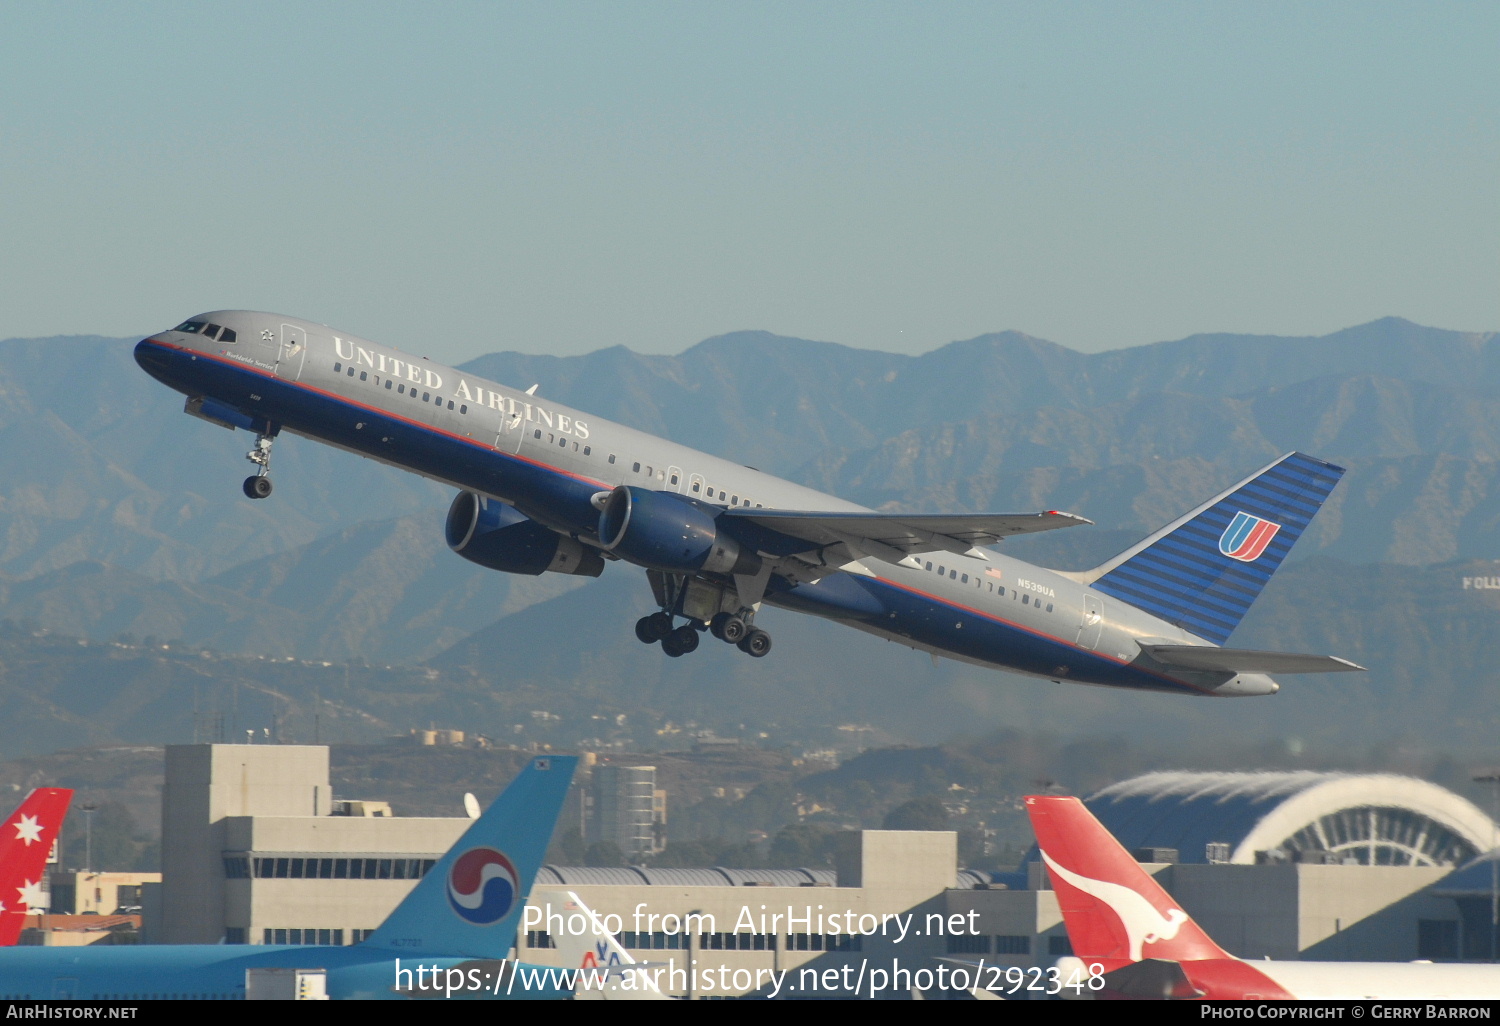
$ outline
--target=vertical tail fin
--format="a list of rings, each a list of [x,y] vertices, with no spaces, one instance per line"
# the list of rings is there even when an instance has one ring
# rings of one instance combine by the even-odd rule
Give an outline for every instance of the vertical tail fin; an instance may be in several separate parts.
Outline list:
[[[499,959],[507,956],[515,941],[517,925],[555,827],[578,759],[569,755],[534,758],[364,943],[414,957],[444,955]]]
[[[534,893],[529,903],[541,913],[542,921],[555,941],[561,962],[567,968],[580,971],[576,993],[582,997],[592,990],[597,997],[609,1000],[666,1000],[647,968],[630,969],[636,962],[609,931],[597,915],[581,901],[575,892],[547,890]]]
[[[1086,961],[1092,959],[1137,962],[1145,958],[1178,961],[1231,958],[1193,922],[1076,797],[1029,796],[1024,799],[1044,862],[1047,866],[1075,955]]]
[[[17,810],[0,825],[0,947],[17,944],[25,915],[33,905],[40,907],[43,901],[41,879],[68,810],[74,791],[60,788],[40,788],[32,791]]]
[[[1159,617],[1213,643],[1223,645],[1342,476],[1344,469],[1295,451],[1283,457],[1085,575],[1094,588]]]

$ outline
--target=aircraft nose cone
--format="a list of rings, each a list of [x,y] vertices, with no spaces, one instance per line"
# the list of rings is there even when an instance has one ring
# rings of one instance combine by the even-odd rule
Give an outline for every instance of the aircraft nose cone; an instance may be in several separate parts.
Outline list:
[[[135,359],[139,366],[148,373],[157,376],[166,371],[169,361],[167,354],[152,339],[148,338],[138,343],[134,351]]]

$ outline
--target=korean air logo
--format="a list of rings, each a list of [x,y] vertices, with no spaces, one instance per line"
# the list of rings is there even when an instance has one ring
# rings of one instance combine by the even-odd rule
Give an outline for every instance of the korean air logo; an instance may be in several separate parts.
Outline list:
[[[1228,557],[1245,562],[1251,562],[1260,557],[1281,528],[1279,524],[1238,511],[1219,539],[1219,550]]]
[[[515,906],[519,889],[518,875],[514,866],[505,854],[492,848],[480,847],[465,852],[454,861],[448,874],[447,895],[451,907],[458,916],[474,925],[489,926],[503,919]]]

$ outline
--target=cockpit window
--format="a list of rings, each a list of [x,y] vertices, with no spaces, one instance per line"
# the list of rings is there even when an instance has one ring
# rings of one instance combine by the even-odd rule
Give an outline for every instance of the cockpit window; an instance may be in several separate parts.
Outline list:
[[[233,329],[225,327],[218,340],[223,343],[235,343],[237,340],[237,334]]]
[[[219,325],[210,323],[206,326],[202,332],[203,335],[211,339],[218,339],[218,333],[223,329]]]
[[[205,322],[189,321],[178,326],[174,330],[187,333],[199,333],[205,326]]]

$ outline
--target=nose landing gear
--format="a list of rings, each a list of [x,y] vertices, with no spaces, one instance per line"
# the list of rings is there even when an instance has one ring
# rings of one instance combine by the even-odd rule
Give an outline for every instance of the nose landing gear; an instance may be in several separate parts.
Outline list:
[[[273,487],[269,475],[269,467],[272,446],[277,430],[274,425],[265,430],[257,433],[255,445],[246,455],[246,459],[257,465],[259,469],[256,474],[246,478],[242,486],[244,494],[250,499],[264,499],[272,493]]]

